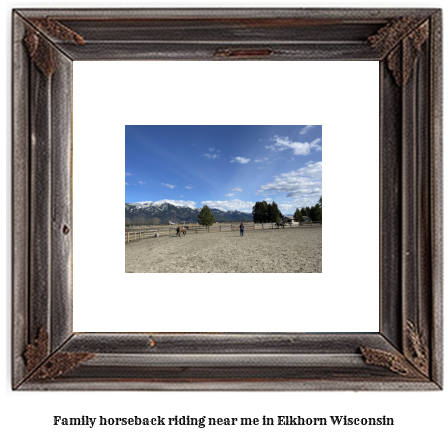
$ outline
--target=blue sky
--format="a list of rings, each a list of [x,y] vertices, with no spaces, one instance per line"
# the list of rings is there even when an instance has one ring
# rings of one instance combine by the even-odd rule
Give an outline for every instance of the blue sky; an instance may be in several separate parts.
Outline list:
[[[165,201],[178,205],[186,205],[200,208],[206,204],[211,208],[251,212],[255,202],[265,200],[269,202],[275,201],[283,214],[294,213],[295,209],[316,204],[322,194],[322,125],[272,126],[259,125],[251,126],[206,125],[202,126],[145,126],[127,125],[126,129],[125,174],[125,203]]]

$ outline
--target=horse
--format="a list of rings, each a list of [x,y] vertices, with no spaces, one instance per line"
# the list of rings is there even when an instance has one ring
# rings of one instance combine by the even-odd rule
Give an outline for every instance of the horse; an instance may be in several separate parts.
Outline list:
[[[181,237],[181,234],[186,235],[186,229],[182,227],[179,226],[178,228],[177,226],[176,233],[177,231],[176,235],[180,237]]]
[[[281,226],[283,229],[285,226],[285,225],[283,221],[279,222],[276,223],[277,228],[279,228]]]

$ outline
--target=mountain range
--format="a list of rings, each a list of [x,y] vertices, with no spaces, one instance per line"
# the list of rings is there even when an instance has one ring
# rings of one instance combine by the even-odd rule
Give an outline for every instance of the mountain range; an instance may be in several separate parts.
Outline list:
[[[149,201],[147,202],[125,203],[125,213],[126,223],[130,222],[130,220],[134,221],[134,219],[140,218],[145,220],[155,218],[159,218],[162,224],[170,222],[179,223],[183,221],[190,223],[197,223],[201,208],[176,205],[167,202],[159,201],[154,202]],[[252,213],[247,213],[236,210],[224,210],[213,208],[209,208],[215,217],[216,222],[247,221],[252,221],[253,217]]]

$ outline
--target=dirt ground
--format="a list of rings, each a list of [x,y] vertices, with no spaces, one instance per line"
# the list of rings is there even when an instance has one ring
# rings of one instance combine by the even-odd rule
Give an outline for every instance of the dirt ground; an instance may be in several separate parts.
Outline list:
[[[239,232],[223,232],[196,234],[187,232],[186,236],[179,237],[171,236],[138,240],[125,245],[125,273],[286,273],[322,273],[322,227],[302,228],[245,231],[244,237],[240,237]]]

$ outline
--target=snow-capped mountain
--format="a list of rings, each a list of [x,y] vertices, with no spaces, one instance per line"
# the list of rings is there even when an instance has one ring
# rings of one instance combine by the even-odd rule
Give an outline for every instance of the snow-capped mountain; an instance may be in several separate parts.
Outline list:
[[[164,200],[160,201],[150,201],[125,204],[125,218],[128,219],[145,218],[143,219],[159,218],[162,223],[174,222],[177,223],[184,221],[193,223],[197,222],[201,208],[197,208],[185,201],[185,205],[182,205],[183,201],[173,201],[169,202]],[[228,211],[211,207],[210,211],[215,215],[215,220],[219,222],[230,221],[252,221],[253,217],[251,213],[247,213],[235,210]]]

